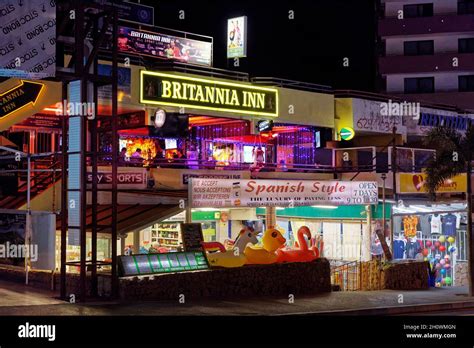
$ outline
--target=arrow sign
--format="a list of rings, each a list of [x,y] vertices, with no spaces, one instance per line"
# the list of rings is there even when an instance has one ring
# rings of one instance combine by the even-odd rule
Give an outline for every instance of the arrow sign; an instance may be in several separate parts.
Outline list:
[[[351,140],[355,135],[355,133],[353,129],[349,127],[345,127],[341,129],[340,132],[341,139],[347,141]]]
[[[0,94],[0,119],[29,105],[34,106],[41,92],[44,87],[44,84],[40,83],[21,80],[20,84],[5,92]]]

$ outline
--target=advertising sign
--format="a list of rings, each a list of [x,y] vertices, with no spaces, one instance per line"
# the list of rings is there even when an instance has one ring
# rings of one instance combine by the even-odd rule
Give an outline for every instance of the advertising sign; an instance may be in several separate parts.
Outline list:
[[[397,187],[397,193],[420,193],[425,194],[428,192],[425,187],[426,177],[426,173],[399,173],[399,184]],[[453,193],[466,192],[467,188],[466,176],[465,174],[461,174],[447,180],[438,188],[437,193]]]
[[[179,107],[188,107],[196,109],[212,110],[244,114],[274,116],[278,116],[278,90],[273,88],[261,87],[240,83],[233,83],[215,80],[162,73],[140,70],[140,102],[146,104],[167,105]]]
[[[185,251],[191,252],[202,251],[203,248],[201,243],[204,241],[202,227],[201,223],[180,223],[180,229],[182,234],[183,246]]]
[[[41,79],[46,77],[55,76],[56,62],[56,4],[54,0],[49,1],[39,0],[30,0],[26,1],[0,1],[0,18],[1,24],[0,28],[2,39],[0,46],[0,76],[29,78],[30,79]]]
[[[120,20],[124,21],[133,22],[141,25],[145,25],[154,26],[154,9],[153,7],[131,2],[125,1],[121,1],[117,2],[117,0],[112,1],[104,0],[95,0],[95,2],[102,5],[106,5],[113,6],[117,8],[118,15]]]
[[[216,208],[247,207],[265,207],[272,206],[283,207],[291,205],[296,206],[330,205],[378,204],[378,187],[376,182],[358,181],[330,181],[308,180],[239,180],[217,179],[192,179],[191,192],[191,204],[193,208],[210,207]]]
[[[248,17],[244,16],[228,19],[227,28],[227,58],[238,58],[247,56],[247,18]]]
[[[207,269],[209,268],[206,257],[203,252],[172,252],[174,253],[151,254],[140,255],[122,256],[119,257],[119,264],[120,276],[129,276],[177,272],[198,270]]]
[[[129,188],[142,189],[146,187],[147,181],[146,168],[130,168],[119,168],[119,172],[117,174],[117,184],[122,188]],[[103,187],[111,186],[113,177],[111,172],[107,171],[99,170],[97,174],[97,184]],[[92,174],[89,168],[88,170],[87,177],[87,184],[92,184]]]
[[[118,44],[119,51],[130,54],[143,55],[164,59],[175,60],[187,63],[209,66],[212,66],[212,43],[208,42],[189,39],[170,35],[124,27],[119,27]]]
[[[118,98],[119,102],[127,103],[131,101],[131,72],[129,68],[122,67],[118,67],[117,71],[118,85]],[[112,100],[112,89],[111,85],[105,85],[98,88],[98,94],[99,102],[106,104]],[[112,65],[98,64],[98,75],[111,76],[112,74]]]
[[[6,117],[10,114],[30,105],[34,105],[36,102],[40,94],[44,88],[44,84],[35,82],[25,81],[21,80],[20,84],[14,87],[7,91],[0,93],[0,118]]]

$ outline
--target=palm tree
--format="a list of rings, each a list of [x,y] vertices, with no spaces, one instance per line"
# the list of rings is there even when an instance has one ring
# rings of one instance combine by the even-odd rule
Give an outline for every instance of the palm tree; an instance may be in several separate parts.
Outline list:
[[[424,140],[426,146],[436,150],[436,155],[429,160],[425,173],[427,174],[426,183],[426,187],[431,197],[436,198],[435,192],[446,180],[460,174],[466,174],[467,180],[467,227],[468,259],[468,273],[469,295],[474,297],[474,237],[472,233],[472,193],[471,180],[472,162],[474,158],[474,127],[470,126],[464,134],[452,129],[437,127],[429,131]]]

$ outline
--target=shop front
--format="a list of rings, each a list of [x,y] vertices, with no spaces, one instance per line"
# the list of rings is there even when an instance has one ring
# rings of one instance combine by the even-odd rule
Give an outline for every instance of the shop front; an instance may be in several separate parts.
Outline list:
[[[393,243],[392,247],[394,260],[424,260],[430,263],[432,286],[459,286],[467,284],[466,260],[467,248],[466,241],[467,207],[460,194],[466,191],[466,175],[459,175],[447,181],[438,189],[437,194],[442,197],[434,202],[425,198],[427,193],[424,183],[427,175],[423,173],[400,173],[398,177],[399,185],[399,201],[397,205],[393,205],[392,215]]]

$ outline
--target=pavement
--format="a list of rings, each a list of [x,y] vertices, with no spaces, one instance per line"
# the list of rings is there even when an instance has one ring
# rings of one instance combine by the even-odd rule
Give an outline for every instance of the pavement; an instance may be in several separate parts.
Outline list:
[[[28,287],[22,284],[0,281],[0,316],[17,315],[33,316],[40,315],[111,315],[196,316],[204,315],[211,316],[229,316],[255,315],[278,316],[339,315],[398,315],[418,313],[422,314],[434,311],[443,311],[451,313],[467,313],[474,308],[474,298],[468,296],[468,289],[463,287],[441,288],[434,288],[424,291],[395,291],[391,290],[375,291],[336,292],[311,296],[296,296],[293,303],[287,298],[256,298],[236,300],[186,300],[184,304],[179,303],[178,299],[174,302],[153,301],[128,303],[105,301],[100,302],[96,301],[84,304],[74,303],[68,303],[57,299],[57,293]]]

